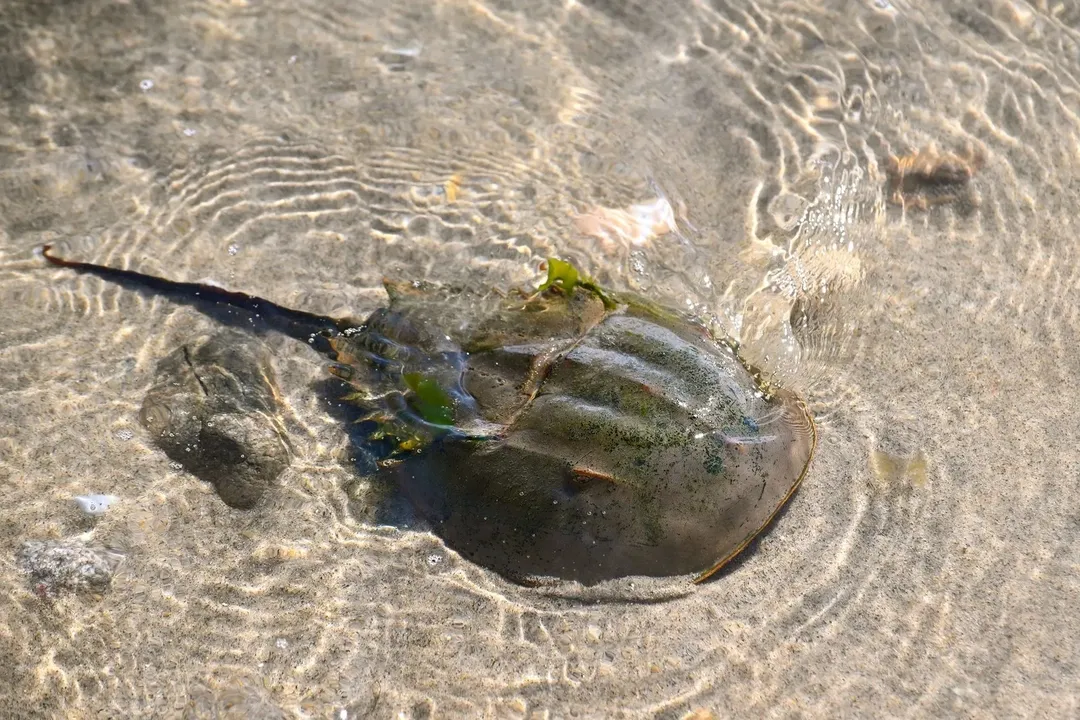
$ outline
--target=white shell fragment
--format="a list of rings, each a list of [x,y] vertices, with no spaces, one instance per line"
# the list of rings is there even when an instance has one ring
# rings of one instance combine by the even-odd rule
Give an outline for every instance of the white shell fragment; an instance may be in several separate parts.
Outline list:
[[[91,494],[93,495],[77,496],[73,498],[83,512],[89,515],[99,516],[104,514],[110,506],[119,500],[117,496],[101,494]]]

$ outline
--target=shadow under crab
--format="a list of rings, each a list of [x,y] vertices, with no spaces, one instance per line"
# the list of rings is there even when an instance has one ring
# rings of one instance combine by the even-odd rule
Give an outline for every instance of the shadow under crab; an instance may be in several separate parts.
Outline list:
[[[548,577],[590,584],[627,575],[707,577],[745,548],[793,494],[807,470],[817,440],[813,422],[803,402],[789,391],[769,386],[740,359],[735,343],[715,340],[695,321],[636,296],[606,292],[563,261],[549,260],[549,280],[532,294],[441,287],[420,283],[386,283],[390,302],[359,325],[282,308],[252,296],[61,259],[45,252],[49,262],[171,295],[189,292],[280,319],[274,329],[314,343],[332,359],[331,372],[349,386],[347,398],[371,431],[361,441],[365,455],[380,455],[373,474],[401,492],[447,545],[471,560],[520,583]]]

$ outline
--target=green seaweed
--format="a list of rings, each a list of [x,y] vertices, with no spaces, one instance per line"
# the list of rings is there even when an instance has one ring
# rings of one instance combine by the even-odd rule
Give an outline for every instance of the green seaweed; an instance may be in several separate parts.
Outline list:
[[[576,268],[570,263],[550,256],[547,260],[547,280],[539,287],[539,291],[544,292],[556,287],[562,289],[568,296],[572,296],[579,280],[579,274]]]
[[[582,275],[572,263],[550,256],[547,260],[547,280],[537,289],[541,292],[557,289],[572,297],[575,290],[579,286],[595,294],[607,310],[614,310],[618,305],[618,301],[613,294],[606,290],[590,277]]]

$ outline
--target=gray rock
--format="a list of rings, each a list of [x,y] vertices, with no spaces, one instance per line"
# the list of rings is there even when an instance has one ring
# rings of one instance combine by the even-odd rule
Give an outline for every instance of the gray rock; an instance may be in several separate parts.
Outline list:
[[[262,720],[275,720],[286,717],[285,713],[275,705],[270,694],[259,679],[250,677],[235,677],[231,678],[208,678],[204,681],[194,683],[190,686],[188,699],[180,715],[181,720],[221,720],[255,718]]]
[[[232,507],[246,509],[253,507],[290,461],[289,450],[280,421],[278,396],[268,348],[258,338],[229,329],[214,335],[197,337],[158,362],[156,383],[146,396],[141,412],[141,420],[161,449],[187,471],[212,484],[223,501]]]
[[[16,560],[22,570],[27,573],[43,595],[52,596],[62,591],[77,591],[84,590],[98,592],[104,591],[111,582],[113,575],[123,559],[123,554],[104,547],[88,545],[84,539],[78,537],[61,540],[26,541],[16,553]]]

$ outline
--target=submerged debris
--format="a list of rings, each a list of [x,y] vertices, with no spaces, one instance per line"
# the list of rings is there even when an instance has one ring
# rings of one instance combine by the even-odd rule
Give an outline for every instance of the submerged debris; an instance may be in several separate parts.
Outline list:
[[[976,197],[970,185],[971,180],[984,163],[984,156],[972,146],[968,146],[962,154],[941,151],[932,144],[916,152],[898,156],[892,154],[886,159],[887,193],[890,202],[903,207],[925,210],[932,206],[960,201],[975,202]]]
[[[876,449],[871,452],[869,464],[873,473],[873,484],[875,488],[882,491],[898,488],[923,488],[928,483],[928,465],[926,455],[920,450],[909,456],[892,454]]]

